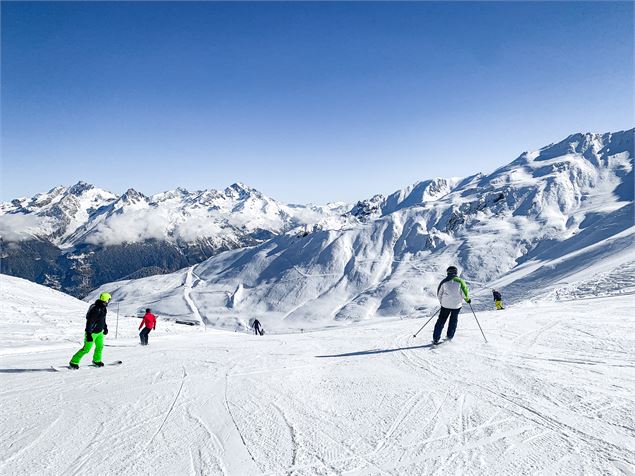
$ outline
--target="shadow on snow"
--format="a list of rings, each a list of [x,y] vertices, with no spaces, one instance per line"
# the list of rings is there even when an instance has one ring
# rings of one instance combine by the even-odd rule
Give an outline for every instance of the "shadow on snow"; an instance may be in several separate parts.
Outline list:
[[[369,355],[377,354],[394,352],[406,350],[420,349],[429,348],[434,344],[430,343],[425,345],[405,347],[390,349],[375,349],[363,351],[353,352],[340,354],[326,355],[319,355],[315,357],[319,358],[326,358],[347,357]]]
[[[48,368],[18,368],[0,369],[0,373],[18,373],[39,372],[56,372],[56,370],[50,367]]]

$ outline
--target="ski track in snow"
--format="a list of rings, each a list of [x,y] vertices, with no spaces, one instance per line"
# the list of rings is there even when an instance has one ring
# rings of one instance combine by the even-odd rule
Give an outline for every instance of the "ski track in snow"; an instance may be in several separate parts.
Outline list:
[[[185,280],[183,288],[183,297],[187,304],[193,315],[197,320],[197,321],[206,326],[209,324],[206,318],[201,315],[198,308],[195,303],[191,295],[194,280],[193,278],[195,275],[193,271],[193,266],[188,269]],[[199,280],[200,279],[196,274],[196,279]]]
[[[462,312],[455,340],[431,351],[426,347],[434,321],[414,340],[411,335],[424,321],[400,320],[301,334],[262,336],[214,331],[152,337],[149,347],[132,346],[126,338],[104,350],[105,360],[123,359],[123,366],[54,373],[42,372],[0,373],[4,391],[0,393],[0,473],[10,475],[128,475],[132,474],[307,475],[503,474],[512,476],[530,474],[633,474],[635,457],[635,375],[632,297],[624,296],[577,302],[555,303],[478,313],[489,343],[485,344],[469,309]],[[67,362],[73,350],[53,347],[44,351],[3,355],[3,370],[38,368]]]
[[[180,395],[184,385],[187,374],[184,366],[183,368],[183,376],[178,390],[170,407],[166,413],[164,418],[156,432],[155,432],[146,445],[146,450],[150,446],[156,437],[162,430],[176,403]]]

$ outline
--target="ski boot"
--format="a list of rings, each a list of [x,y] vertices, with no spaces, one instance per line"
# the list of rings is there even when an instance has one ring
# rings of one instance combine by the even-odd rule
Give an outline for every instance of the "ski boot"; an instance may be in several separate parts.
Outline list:
[[[72,362],[69,362],[69,365],[68,365],[70,369],[78,370],[79,369],[79,365]]]
[[[102,362],[97,362],[93,361],[92,364],[97,367],[103,367],[104,365],[104,363]]]

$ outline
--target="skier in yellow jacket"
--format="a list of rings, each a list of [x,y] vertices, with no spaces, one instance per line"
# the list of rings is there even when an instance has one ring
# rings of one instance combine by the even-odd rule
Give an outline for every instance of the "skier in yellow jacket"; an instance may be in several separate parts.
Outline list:
[[[502,310],[504,309],[502,300],[502,296],[500,292],[496,290],[493,290],[493,296],[496,308],[496,310]]]

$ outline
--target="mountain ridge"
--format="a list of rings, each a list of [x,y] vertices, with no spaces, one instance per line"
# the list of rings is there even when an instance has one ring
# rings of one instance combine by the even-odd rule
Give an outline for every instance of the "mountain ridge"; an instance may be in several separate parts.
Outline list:
[[[271,327],[307,326],[312,323],[347,322],[378,316],[408,316],[417,307],[435,306],[434,291],[448,264],[458,265],[467,279],[483,292],[500,282],[507,300],[516,301],[555,292],[567,277],[580,271],[575,265],[593,267],[596,260],[611,260],[618,255],[629,264],[632,260],[633,218],[632,208],[633,130],[607,134],[573,134],[571,144],[560,142],[522,155],[488,175],[478,174],[443,184],[439,194],[402,208],[398,207],[416,188],[418,197],[432,183],[420,182],[390,200],[378,195],[365,204],[358,202],[336,226],[312,226],[299,233],[294,229],[250,248],[229,251],[210,258],[204,262],[163,277],[109,284],[108,289],[124,303],[149,302],[168,316],[188,316],[192,309],[182,305],[182,286],[187,282],[196,282],[188,296],[208,322],[220,326],[243,326],[249,316],[257,316]],[[505,276],[515,276],[513,281],[505,281]],[[540,285],[532,286],[532,275]]]
[[[130,188],[120,196],[81,181],[69,187],[55,187],[46,192],[0,204],[0,235],[3,239],[2,272],[29,279],[81,297],[101,283],[131,275],[167,272],[198,262],[221,251],[256,244],[281,232],[325,218],[338,216],[342,207],[285,205],[238,181],[221,191],[212,189],[191,191],[181,187],[149,196]]]

